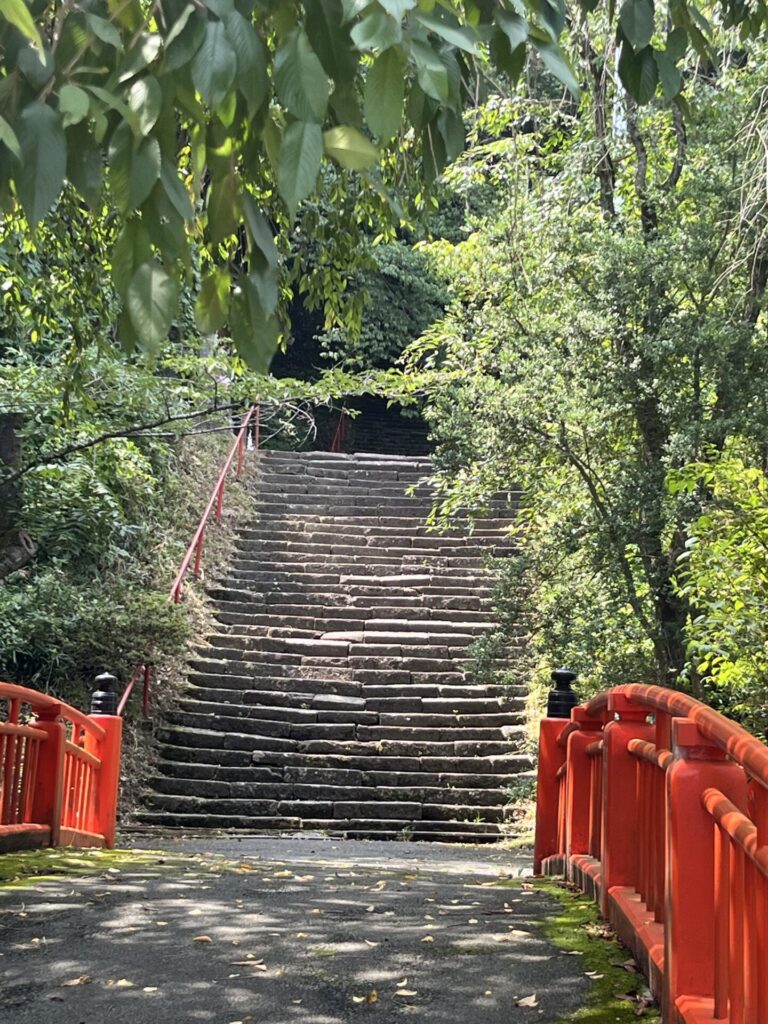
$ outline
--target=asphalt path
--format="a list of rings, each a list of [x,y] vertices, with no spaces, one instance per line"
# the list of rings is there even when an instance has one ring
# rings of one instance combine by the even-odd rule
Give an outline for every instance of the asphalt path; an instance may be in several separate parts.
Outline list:
[[[163,839],[162,850],[96,875],[58,878],[0,892],[0,1021],[18,1024],[175,1024],[257,1022],[261,1024],[398,1024],[410,1020],[425,1024],[551,1024],[580,1005],[588,982],[577,958],[554,949],[543,936],[541,922],[557,909],[553,899],[527,883],[528,856],[492,848],[294,838],[203,839]],[[131,844],[146,847],[147,837],[133,837]]]

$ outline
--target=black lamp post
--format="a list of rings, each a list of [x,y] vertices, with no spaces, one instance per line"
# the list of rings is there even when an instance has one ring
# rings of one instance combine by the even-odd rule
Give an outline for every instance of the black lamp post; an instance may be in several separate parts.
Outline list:
[[[98,715],[116,715],[118,707],[117,678],[109,672],[104,672],[96,677],[94,681],[97,688],[92,692],[90,713]]]
[[[577,695],[573,692],[571,685],[577,677],[577,673],[562,667],[551,672],[551,678],[556,686],[548,693],[547,718],[570,718],[571,709],[579,703]]]

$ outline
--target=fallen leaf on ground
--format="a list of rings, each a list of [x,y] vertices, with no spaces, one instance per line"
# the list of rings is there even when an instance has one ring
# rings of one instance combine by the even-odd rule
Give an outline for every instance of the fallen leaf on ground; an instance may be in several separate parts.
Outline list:
[[[376,947],[380,944],[379,943],[366,939],[364,939],[365,944],[371,948]]]
[[[90,984],[93,979],[87,975],[81,975],[79,977],[65,981],[61,983],[63,987],[72,987]]]
[[[417,995],[417,991],[413,990],[403,989],[405,988],[400,988],[395,991],[394,995],[398,996],[409,997]]]
[[[192,941],[197,943],[206,944],[214,942],[211,937],[207,935],[200,935],[194,937]]]
[[[361,996],[351,996],[354,1003],[365,1003],[370,1004],[378,1002],[378,996],[377,991],[374,989],[365,995]]]
[[[148,993],[153,993],[158,991],[158,988],[155,986],[147,986],[142,989],[143,992]]]
[[[433,942],[434,940],[433,936],[429,935],[425,935],[421,940],[423,942]]]
[[[514,1005],[520,1007],[534,1007],[538,1006],[538,999],[536,993],[534,993],[516,1001]]]

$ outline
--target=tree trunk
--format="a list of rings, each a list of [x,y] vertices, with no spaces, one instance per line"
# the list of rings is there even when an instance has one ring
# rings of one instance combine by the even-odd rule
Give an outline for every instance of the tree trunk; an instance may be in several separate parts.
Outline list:
[[[23,418],[17,413],[0,413],[0,579],[24,566],[36,554],[36,547],[31,537],[24,531],[19,528],[19,520],[21,501],[21,490],[19,479],[8,483],[4,477],[7,470],[15,470],[20,465],[22,452],[21,443],[18,433]]]

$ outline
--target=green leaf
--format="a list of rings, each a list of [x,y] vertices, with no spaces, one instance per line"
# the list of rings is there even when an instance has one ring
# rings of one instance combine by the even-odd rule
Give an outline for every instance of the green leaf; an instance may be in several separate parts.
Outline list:
[[[263,42],[249,21],[238,12],[233,10],[226,17],[224,21],[227,37],[236,55],[237,63],[236,83],[245,100],[252,115],[261,107],[267,97],[269,85],[267,73],[267,53]]]
[[[151,246],[149,236],[140,217],[134,216],[125,221],[115,241],[111,256],[111,274],[113,283],[119,296],[125,300],[131,281],[138,267],[151,260]]]
[[[266,219],[259,209],[253,196],[246,192],[241,198],[241,202],[249,235],[254,249],[258,252],[260,259],[256,261],[261,265],[277,269],[279,261],[279,257],[272,231]],[[253,262],[254,254],[252,249],[251,259]]]
[[[393,137],[398,131],[402,122],[405,87],[405,62],[402,54],[398,48],[391,48],[375,58],[368,72],[365,86],[364,107],[366,121],[372,132],[378,137],[386,141]]]
[[[379,152],[371,142],[355,128],[347,126],[337,126],[323,133],[323,142],[325,152],[343,167],[350,170],[364,170],[376,164],[379,159]]]
[[[85,121],[67,130],[68,150],[66,176],[92,210],[96,210],[100,207],[104,182],[103,175],[103,160],[102,153]]]
[[[509,42],[510,52],[516,50],[518,46],[525,43],[528,37],[528,25],[526,19],[515,13],[503,10],[496,11],[496,22],[499,27],[503,31]]]
[[[195,304],[195,319],[202,334],[214,334],[223,326],[226,321],[229,310],[231,281],[229,271],[225,268],[215,268],[204,278]]]
[[[205,37],[207,24],[204,14],[195,11],[192,5],[188,5],[170,31],[166,44],[163,66],[165,71],[171,71],[179,69],[191,61],[200,48]]]
[[[0,143],[3,143],[7,148],[18,160],[22,159],[20,144],[17,137],[10,124],[4,118],[0,117]]]
[[[688,45],[688,36],[685,29],[679,27],[672,30],[668,35],[666,41],[666,53],[671,60],[675,62],[681,58],[686,52]]]
[[[25,0],[0,0],[0,15],[14,26],[29,40],[35,45],[40,52],[40,60],[44,59],[42,52],[43,48],[42,39]]]
[[[130,110],[134,113],[141,136],[147,136],[156,123],[160,113],[162,102],[162,90],[156,78],[148,74],[148,76],[134,80],[127,93],[127,104]]]
[[[23,109],[19,121],[18,136],[24,171],[17,176],[16,184],[18,195],[32,229],[44,218],[58,197],[62,187],[66,171],[67,148],[61,117],[53,108],[41,102],[33,101]]]
[[[379,5],[390,15],[398,21],[402,20],[406,13],[414,9],[417,5],[416,0],[378,0]]]
[[[557,44],[565,23],[565,7],[564,0],[539,0],[539,24],[550,37],[553,43]],[[523,8],[517,12],[523,15]]]
[[[106,89],[85,83],[83,87],[103,103],[107,107],[114,110],[120,114],[123,119],[127,122],[135,133],[139,134],[139,125],[135,114],[121,99]]]
[[[138,208],[148,197],[160,176],[161,168],[161,151],[156,139],[147,137],[138,148],[134,148],[134,140],[128,125],[122,124],[116,130],[109,145],[109,178],[110,188],[116,205],[124,212]]]
[[[53,56],[47,49],[39,50],[30,44],[26,44],[18,50],[16,58],[16,65],[34,91],[39,91],[52,78],[55,72],[55,62]]]
[[[640,104],[648,103],[655,95],[659,74],[652,47],[648,46],[635,53],[627,42],[622,45],[618,68],[621,80],[630,95]]]
[[[62,123],[65,128],[79,123],[87,117],[90,105],[90,98],[84,90],[74,85],[66,84],[59,91],[58,97],[59,101],[58,108],[62,118]]]
[[[305,0],[305,27],[311,46],[319,58],[328,76],[339,84],[347,84],[354,80],[358,62],[357,56],[351,46],[351,38],[343,23],[343,10],[340,0]]]
[[[675,98],[680,91],[682,84],[682,77],[680,72],[675,65],[673,60],[664,52],[654,51],[654,57],[657,67],[663,93],[666,99],[670,100]]]
[[[555,45],[536,40],[535,44],[544,65],[576,98],[580,92],[580,88],[571,69],[559,48]]]
[[[237,184],[235,179],[234,172],[230,171],[227,175],[216,175],[209,190],[207,200],[207,212],[208,234],[212,243],[216,245],[236,232],[239,222],[237,198]]]
[[[382,11],[375,11],[365,16],[351,31],[351,38],[359,50],[366,51],[384,51],[400,42],[402,38],[402,30],[400,22]]]
[[[412,45],[412,54],[416,64],[417,79],[421,88],[426,95],[440,102],[444,102],[449,97],[449,87],[448,70],[438,54],[428,45],[415,39]]]
[[[278,97],[287,110],[301,121],[321,122],[325,116],[330,90],[328,77],[319,59],[312,49],[307,36],[303,30],[295,29],[275,55],[274,66],[275,87]]]
[[[470,54],[475,55],[477,48],[477,39],[471,29],[460,25],[455,18],[449,21],[445,21],[445,16],[437,16],[420,12],[414,16],[425,28],[439,36],[451,45],[456,47]],[[508,13],[499,9],[497,13],[497,22],[500,15]]]
[[[525,65],[527,51],[525,43],[521,43],[512,51],[508,37],[501,30],[496,30],[491,37],[489,49],[491,58],[496,67],[508,75],[512,82],[517,82]]]
[[[176,165],[168,159],[163,159],[161,167],[161,183],[168,198],[178,214],[185,220],[190,221],[194,216],[194,210],[188,192],[178,175]]]
[[[178,298],[178,284],[157,262],[151,261],[142,264],[135,272],[127,290],[126,304],[131,323],[141,346],[151,351],[156,351],[166,339],[177,308]]]
[[[90,13],[86,15],[86,23],[91,32],[100,40],[118,50],[123,50],[123,45],[121,36],[115,25],[111,22],[101,17]]]
[[[343,18],[343,24],[351,21],[364,12],[367,8],[371,7],[371,0],[342,0]]]
[[[229,325],[232,337],[239,354],[251,369],[262,373],[266,372],[277,347],[279,336],[279,326],[275,317],[265,313],[262,307],[257,283],[252,279],[251,275],[241,277],[232,302]]]
[[[654,9],[652,0],[624,0],[619,14],[619,25],[625,37],[631,44],[635,51],[640,50],[650,42],[654,29]]]
[[[207,24],[204,39],[193,60],[191,68],[192,79],[196,89],[209,108],[215,110],[224,100],[234,81],[237,69],[237,56],[228,38],[224,24],[220,21],[212,21]]]
[[[286,130],[280,148],[277,180],[279,192],[287,206],[292,220],[295,215],[297,205],[313,191],[322,160],[323,144],[322,130],[315,124],[297,121]]]

